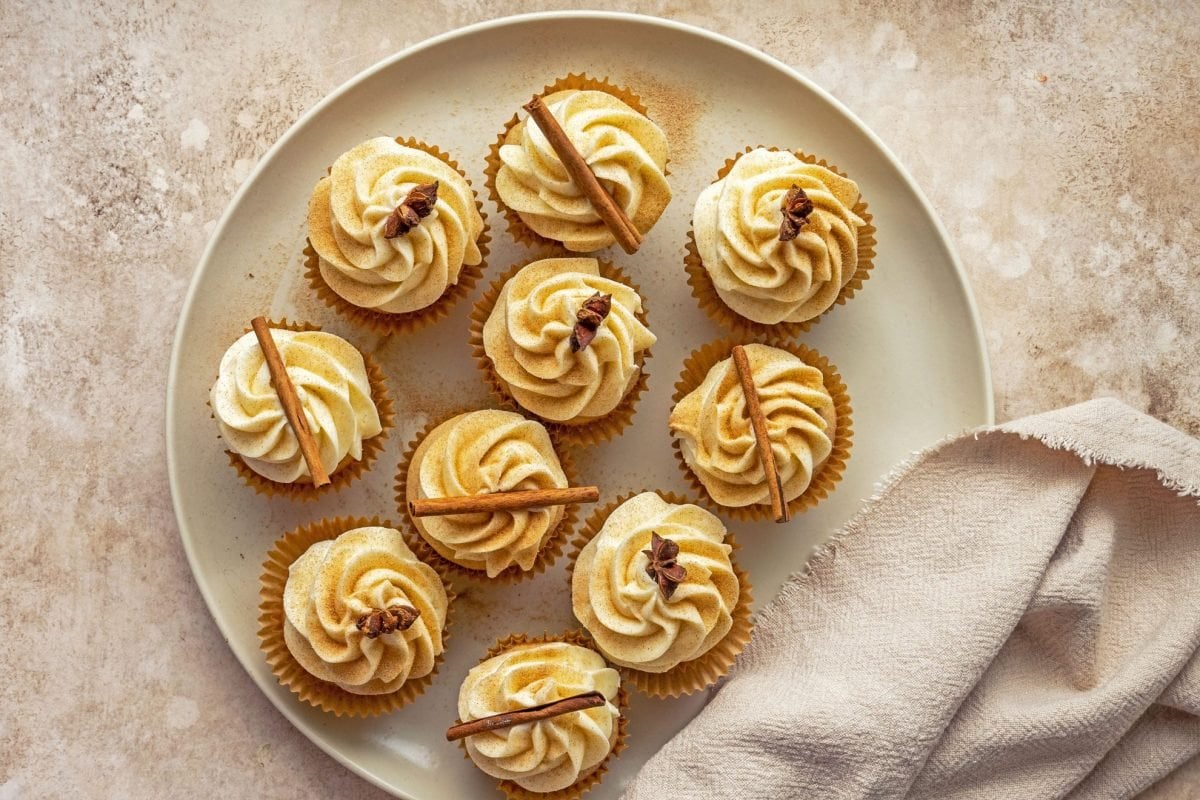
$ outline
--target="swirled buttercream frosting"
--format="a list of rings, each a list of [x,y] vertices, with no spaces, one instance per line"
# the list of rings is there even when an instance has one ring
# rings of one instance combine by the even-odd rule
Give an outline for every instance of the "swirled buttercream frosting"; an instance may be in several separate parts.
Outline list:
[[[591,691],[600,692],[609,700],[605,705],[474,735],[465,740],[468,755],[483,772],[499,779],[513,781],[528,791],[546,793],[566,788],[596,769],[610,753],[618,734],[619,709],[616,704],[621,679],[596,651],[564,642],[517,645],[471,669],[461,687],[458,702],[459,717],[463,722],[539,706]]]
[[[334,540],[315,543],[291,565],[284,593],[284,637],[287,648],[304,669],[314,676],[360,696],[388,693],[398,690],[408,680],[424,677],[434,670],[436,657],[443,652],[443,633],[447,619],[448,597],[438,572],[417,559],[396,529],[380,527],[364,527],[345,532]],[[358,624],[364,615],[404,605],[420,613],[410,626],[371,638]]]
[[[459,415],[434,428],[417,447],[408,469],[406,490],[408,499],[470,496],[517,490],[566,488],[569,484],[545,427],[512,411],[482,410]],[[418,531],[441,556],[470,569],[484,570],[490,578],[515,564],[522,570],[531,570],[541,549],[563,519],[563,506],[414,518]]]
[[[679,442],[684,460],[716,503],[733,508],[771,502],[743,392],[732,358],[727,358],[712,367],[699,387],[683,397],[671,412],[668,426]],[[834,401],[824,384],[823,373],[788,351],[761,344],[748,344],[745,349],[757,389],[785,499],[789,501],[803,494],[832,451],[837,422]]]
[[[379,136],[353,148],[334,161],[329,174],[318,182],[310,200],[308,219],[309,239],[319,258],[320,275],[331,289],[354,306],[389,313],[406,313],[426,308],[440,298],[447,289],[458,282],[462,266],[481,264],[482,258],[477,242],[485,227],[469,183],[459,172],[432,154]],[[437,183],[437,200],[430,213],[404,234],[386,238],[387,219],[416,186]]]
[[[642,299],[632,288],[601,276],[597,260],[588,258],[551,258],[528,264],[505,283],[483,329],[484,349],[498,377],[503,381],[513,398],[523,407],[546,420],[558,422],[584,422],[614,411],[640,375],[642,355],[657,339],[638,317],[642,310]],[[611,295],[611,308],[587,348],[573,350],[571,339],[580,308],[596,292]]]
[[[713,514],[692,504],[671,504],[653,492],[636,495],[617,507],[577,557],[572,580],[572,604],[574,613],[611,663],[647,672],[663,672],[704,655],[729,632],[740,589],[730,558],[731,546],[724,543],[726,528]],[[647,569],[653,533],[678,546],[677,564],[686,570],[686,576],[667,598]]]
[[[653,226],[672,197],[665,175],[667,148],[666,136],[656,124],[615,96],[603,91],[570,89],[552,93],[542,100],[602,185],[638,230],[644,233]],[[495,190],[504,204],[517,213],[526,225],[540,236],[561,242],[569,251],[591,252],[614,244],[615,238],[571,178],[543,132],[527,117],[509,130],[499,150],[500,165],[495,177]]]
[[[820,165],[807,163],[793,154],[759,148],[741,156],[725,176],[707,187],[697,199],[692,218],[697,250],[721,300],[739,315],[759,323],[801,322],[817,317],[833,305],[844,286],[851,280],[858,267],[858,232],[865,223],[853,210],[861,197],[857,184]],[[780,237],[783,201],[793,185],[802,189],[814,206],[795,238],[783,242]]]
[[[383,428],[373,399],[363,355],[346,340],[327,332],[272,329],[271,334],[298,396],[325,469],[331,473],[346,459],[361,460],[364,441],[379,434]],[[243,335],[224,354],[209,400],[223,440],[252,470],[266,478],[281,483],[311,482],[311,475],[278,396],[271,383],[269,369],[254,332]]]

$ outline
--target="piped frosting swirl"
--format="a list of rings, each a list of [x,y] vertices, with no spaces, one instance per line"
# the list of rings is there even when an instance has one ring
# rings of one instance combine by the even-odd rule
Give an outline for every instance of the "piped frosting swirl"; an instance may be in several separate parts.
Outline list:
[[[568,787],[597,768],[609,754],[619,733],[617,700],[621,678],[599,654],[587,648],[563,642],[517,645],[471,669],[459,690],[458,711],[463,722],[503,713],[526,709],[596,690],[609,701],[598,707],[471,736],[465,740],[468,756],[482,771],[498,779],[511,780],[530,792],[552,792]]]
[[[357,695],[377,695],[396,691],[408,680],[424,677],[434,670],[436,657],[443,652],[443,636],[448,610],[448,598],[443,582],[435,570],[418,560],[395,529],[371,526],[345,532],[332,541],[316,542],[291,565],[284,593],[284,639],[289,651],[307,672]],[[409,606],[420,613],[409,628],[370,638],[356,624],[363,616],[398,605]]]
[[[642,299],[631,287],[601,276],[598,261],[588,258],[549,258],[526,265],[504,284],[483,329],[483,347],[497,374],[518,404],[544,419],[557,422],[578,422],[600,417],[613,411],[633,386],[641,371],[641,356],[657,339],[638,317],[642,310]],[[572,350],[571,339],[579,309],[596,292],[611,295],[610,311],[587,348]]]
[[[732,357],[714,364],[698,387],[682,398],[671,412],[669,426],[680,445],[684,460],[717,504],[732,507],[771,503],[743,393]],[[758,393],[785,499],[789,501],[803,494],[832,451],[837,421],[834,401],[824,384],[823,373],[788,351],[759,343],[744,346]]]
[[[373,399],[364,358],[348,341],[327,332],[272,329],[271,334],[296,391],[325,469],[332,474],[345,458],[362,459],[363,441],[379,434],[383,428]],[[277,483],[311,482],[311,475],[278,396],[271,383],[269,369],[254,332],[244,334],[223,355],[209,401],[223,440],[253,471]]]
[[[480,410],[456,416],[434,428],[416,448],[408,470],[406,490],[408,498],[455,497],[519,490],[566,488],[569,483],[545,427],[512,411]],[[483,570],[492,578],[514,564],[524,571],[532,568],[544,544],[561,522],[565,513],[562,506],[518,510],[415,518],[413,522],[422,536],[445,558],[470,569]]]
[[[610,662],[646,672],[666,672],[681,663],[701,657],[729,632],[740,589],[730,558],[731,547],[724,542],[726,531],[722,522],[709,512],[692,504],[676,505],[649,491],[632,497],[613,510],[598,533],[584,547],[577,558],[572,579],[572,606],[575,614]],[[668,599],[646,570],[653,532],[678,546],[677,564],[686,570],[686,575]]]
[[[858,234],[865,221],[853,211],[861,196],[856,183],[820,165],[807,163],[792,153],[758,148],[739,157],[726,176],[707,187],[697,199],[692,219],[697,250],[721,300],[739,315],[759,323],[801,322],[817,317],[833,305],[844,286],[853,278],[858,266]],[[780,237],[783,201],[793,185],[802,189],[814,206],[795,238],[783,242]]]
[[[478,265],[483,259],[477,242],[485,227],[470,186],[457,170],[425,150],[400,144],[391,138],[377,137],[352,148],[335,161],[328,176],[318,181],[310,200],[308,220],[309,239],[319,258],[318,264],[322,278],[334,292],[355,306],[390,313],[414,312],[435,303],[451,285],[457,284],[463,265]],[[437,200],[431,212],[404,234],[387,239],[385,232],[388,217],[418,185],[438,183]]]
[[[672,197],[665,175],[667,148],[666,135],[654,122],[615,96],[603,91],[569,89],[548,94],[543,101],[607,192],[623,210],[637,229],[644,233],[653,226]],[[543,237],[561,242],[569,251],[590,252],[612,245],[615,239],[580,189],[576,186],[538,125],[525,118],[510,129],[498,151],[501,163],[495,177],[496,190],[503,203],[518,214],[528,227]]]

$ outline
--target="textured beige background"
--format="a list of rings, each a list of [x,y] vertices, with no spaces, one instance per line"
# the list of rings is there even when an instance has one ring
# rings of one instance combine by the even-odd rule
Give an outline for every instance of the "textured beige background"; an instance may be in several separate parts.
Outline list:
[[[6,482],[0,492],[0,609],[0,797],[383,797],[296,734],[251,684],[208,617],[183,556],[168,497],[163,436],[164,386],[173,327],[191,273],[218,215],[267,147],[319,98],[371,63],[427,36],[502,13],[541,10],[527,2],[283,3],[21,3],[5,0],[0,7],[0,387]],[[623,7],[710,27],[762,48],[809,75],[859,114],[908,166],[946,223],[971,276],[987,332],[1001,419],[1101,395],[1113,395],[1200,436],[1200,322],[1200,235],[1194,210],[1200,178],[1200,12],[1195,4],[1062,3],[1043,11],[1024,3],[810,2],[726,2],[636,3]],[[1200,770],[1159,789],[1158,796],[1200,796]]]

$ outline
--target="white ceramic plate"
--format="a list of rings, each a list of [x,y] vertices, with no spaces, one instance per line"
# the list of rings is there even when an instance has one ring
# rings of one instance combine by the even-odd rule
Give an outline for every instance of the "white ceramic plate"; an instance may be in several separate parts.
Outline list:
[[[760,604],[857,510],[877,479],[911,452],[951,433],[993,420],[989,374],[973,299],[942,228],[919,190],[885,147],[838,102],[785,65],[733,41],[700,29],[644,16],[558,12],[510,18],[455,31],[398,54],[349,81],[306,114],[266,155],[221,218],[193,279],[174,343],[168,390],[167,433],[171,487],[181,534],[197,582],[219,627],[251,677],[289,720],[334,758],[395,795],[416,800],[496,796],[493,784],[444,739],[461,679],[494,640],[511,632],[559,631],[573,626],[563,560],[537,579],[506,590],[470,585],[460,596],[447,658],[429,691],[410,707],[376,721],[337,719],[301,703],[274,680],[257,647],[257,582],[263,557],[276,536],[300,523],[337,514],[381,515],[398,520],[391,487],[402,448],[429,416],[466,402],[489,403],[486,390],[469,356],[466,315],[480,287],[443,322],[416,335],[388,340],[356,331],[311,297],[300,277],[307,200],[313,183],[340,153],[370,136],[412,135],[436,144],[456,157],[483,196],[484,153],[505,121],[545,83],[581,69],[635,89],[670,136],[673,200],[637,255],[609,254],[644,287],[652,327],[659,337],[634,425],[619,440],[577,455],[582,475],[608,498],[639,488],[687,490],[673,458],[666,422],[673,385],[686,354],[722,333],[701,314],[686,285],[681,258],[693,201],[726,158],[749,143],[802,148],[840,166],[859,182],[875,216],[879,243],[875,270],[859,296],[824,319],[804,340],[837,363],[854,399],[854,448],[844,479],[830,500],[786,526],[734,524]],[[320,323],[379,357],[400,411],[386,451],[366,479],[310,505],[261,498],[242,485],[227,462],[205,399],[225,347],[260,313]],[[614,797],[646,759],[703,707],[706,694],[667,703],[634,695],[628,747],[592,798]],[[494,238],[487,281],[526,252],[509,241],[494,206],[485,203]]]

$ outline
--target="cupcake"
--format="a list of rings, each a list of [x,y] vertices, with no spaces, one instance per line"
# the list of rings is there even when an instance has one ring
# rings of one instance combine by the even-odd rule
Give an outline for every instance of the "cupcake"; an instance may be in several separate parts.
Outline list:
[[[646,116],[646,109],[637,97],[622,88],[581,75],[572,75],[544,88],[541,99],[600,183],[640,234],[651,230],[672,197],[666,177],[667,143],[663,130]],[[526,116],[514,116],[502,131],[489,156],[487,174],[491,197],[505,214],[511,235],[528,245],[560,245],[573,252],[589,253],[615,244],[615,237],[568,173],[542,130]]]
[[[474,354],[497,396],[541,419],[565,442],[587,444],[610,438],[630,423],[636,398],[646,386],[643,363],[657,337],[648,329],[640,293],[620,270],[594,258],[546,258],[509,270],[478,302],[472,314],[471,334]]]
[[[518,635],[507,637],[490,650],[486,659],[469,671],[459,691],[458,712],[462,722],[538,707],[587,693],[600,693],[604,704],[554,717],[473,734],[461,740],[470,759],[485,773],[500,780],[500,787],[509,798],[545,797],[560,800],[576,799],[601,781],[609,759],[624,747],[626,721],[622,711],[627,703],[618,672],[607,665],[601,655],[585,645],[587,640],[577,633],[533,639]]]
[[[310,325],[284,323],[270,323],[271,335],[298,396],[323,465],[332,483],[315,489],[312,476],[271,379],[265,357],[253,331],[243,334],[222,356],[216,380],[211,389],[209,403],[231,462],[246,483],[262,493],[310,500],[327,488],[340,489],[367,469],[381,449],[385,430],[391,423],[392,412],[380,369],[346,340]]]
[[[300,528],[279,539],[264,565],[259,638],[278,679],[308,703],[339,715],[369,716],[399,708],[419,695],[433,677],[444,651],[451,596],[440,573],[414,556],[399,531],[376,519],[335,519]]]
[[[621,667],[627,678],[648,694],[667,697],[694,692],[711,684],[726,674],[750,637],[750,588],[746,577],[732,561],[733,541],[722,522],[709,512],[678,497],[644,491],[594,514],[579,542],[572,566],[571,591],[573,612],[608,661]]]
[[[518,580],[541,572],[557,558],[575,521],[578,506],[554,506],[517,510],[421,517],[412,516],[408,503],[415,499],[469,496],[509,491],[568,488],[571,477],[570,462],[563,463],[545,427],[514,412],[501,410],[479,410],[456,415],[424,430],[413,442],[401,467],[397,487],[397,498],[408,520],[414,549],[427,560],[442,559],[448,567],[475,578]]]
[[[744,347],[761,404],[784,500],[792,513],[811,507],[827,496],[841,476],[850,450],[851,426],[849,398],[836,368],[817,352],[803,346],[779,342],[775,345],[748,344]],[[677,453],[688,477],[703,498],[738,519],[769,519],[772,515],[770,494],[742,388],[731,354],[734,342],[727,340],[708,345],[689,356],[677,386],[669,423]]]
[[[705,311],[717,322],[747,335],[793,336],[808,329],[825,312],[849,299],[868,277],[874,252],[874,228],[856,182],[809,155],[758,147],[732,158],[718,174],[718,179],[700,194],[695,205],[686,261],[690,284]]]
[[[343,153],[315,186],[309,203],[306,261],[308,282],[327,304],[355,322],[382,333],[412,330],[446,315],[452,302],[466,293],[482,273],[488,237],[479,204],[466,177],[446,154],[417,140],[376,137]]]

